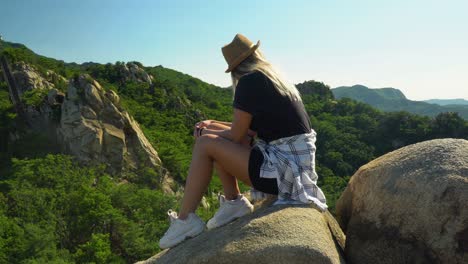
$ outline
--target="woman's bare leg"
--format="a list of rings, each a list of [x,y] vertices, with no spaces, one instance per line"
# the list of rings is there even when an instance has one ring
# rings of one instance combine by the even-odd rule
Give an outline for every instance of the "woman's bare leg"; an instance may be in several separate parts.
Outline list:
[[[192,156],[192,160],[186,182],[184,196],[182,200],[182,205],[179,214],[179,219],[185,219],[189,213],[195,212],[204,193],[211,179],[213,166],[213,162],[217,162],[225,171],[229,175],[233,175],[238,179],[251,186],[251,184],[248,173],[248,164],[250,153],[250,149],[217,135],[207,134],[198,138],[195,144]]]
[[[240,193],[240,191],[237,180],[234,176],[231,175],[225,170],[216,162],[214,162],[214,167],[217,171],[217,173],[219,176],[223,187],[224,195],[228,200],[232,200],[236,198]]]
[[[235,177],[230,174],[216,162],[214,162],[214,168],[216,169],[217,173],[219,176],[222,184],[225,197],[229,200],[235,199],[240,193],[240,191],[237,180]],[[216,130],[221,130],[230,128],[231,127],[218,123],[212,123],[206,128]],[[247,143],[242,144],[242,145],[249,149],[250,149],[250,145]]]

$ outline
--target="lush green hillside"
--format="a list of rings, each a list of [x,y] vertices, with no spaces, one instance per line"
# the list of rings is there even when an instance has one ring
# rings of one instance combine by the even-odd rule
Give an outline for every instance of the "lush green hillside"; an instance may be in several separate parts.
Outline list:
[[[371,89],[362,85],[355,85],[350,87],[348,86],[339,87],[332,89],[334,96],[339,99],[342,98],[349,98],[366,103],[379,109],[387,112],[406,111],[417,114],[433,117],[440,113],[447,112],[456,112],[467,121],[468,119],[468,106],[462,105],[444,105],[444,106],[421,101],[414,101],[408,100],[400,90],[392,88]]]
[[[392,88],[370,89],[368,87],[361,85],[355,85],[351,87],[339,87],[332,89],[332,91],[335,97],[338,98],[346,97],[366,102],[371,102],[375,100],[403,100],[407,99],[401,91],[397,89]]]
[[[168,226],[165,213],[168,208],[177,209],[178,197],[163,194],[144,181],[133,183],[120,181],[118,177],[112,177],[104,172],[104,165],[89,167],[78,164],[70,157],[54,153],[36,138],[24,138],[14,146],[9,139],[19,130],[17,123],[18,119],[8,97],[8,87],[0,80],[0,263],[91,262],[99,263],[120,262],[132,262],[149,257],[158,251],[157,242]],[[99,81],[105,89],[112,89],[120,95],[123,107],[128,110],[141,125],[145,134],[158,152],[165,166],[179,183],[183,184],[191,158],[191,152],[193,144],[192,129],[194,123],[203,119],[232,120],[232,91],[211,85],[191,76],[160,66],[143,68],[155,78],[152,83],[127,81],[121,70],[125,63],[105,64],[87,63],[81,65],[59,61],[37,55],[23,46],[2,42],[0,48],[11,61],[24,61],[33,65],[42,71],[52,70],[68,78],[80,73],[87,73]],[[451,113],[440,114],[433,119],[404,112],[384,113],[366,104],[348,99],[335,99],[328,86],[319,82],[310,81],[296,85],[301,92],[314,129],[318,132],[317,151],[317,168],[319,175],[319,185],[325,192],[332,213],[335,202],[345,187],[350,176],[361,166],[376,157],[402,146],[433,138],[446,137],[456,137],[468,139],[468,123],[455,114]],[[216,211],[216,200],[210,197],[221,189],[220,181],[215,176],[206,194],[211,205],[209,210],[199,209],[198,213],[206,220]],[[151,172],[142,170],[135,177],[151,177]]]
[[[444,106],[451,105],[456,106],[463,105],[467,105],[468,107],[468,100],[460,99],[432,99],[428,100],[423,101],[429,103],[433,104],[436,104]]]

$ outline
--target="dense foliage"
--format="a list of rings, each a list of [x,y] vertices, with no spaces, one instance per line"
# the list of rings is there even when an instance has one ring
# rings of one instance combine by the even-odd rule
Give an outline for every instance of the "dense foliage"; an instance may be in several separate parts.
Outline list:
[[[11,170],[6,177],[0,178],[0,263],[13,263],[86,262],[102,263],[134,261],[150,256],[157,251],[157,238],[162,235],[167,227],[166,210],[177,205],[175,199],[160,192],[132,184],[119,184],[106,174],[103,167],[78,167],[69,156],[48,155],[42,158],[18,160],[13,158]]]
[[[8,87],[0,80],[0,263],[87,262],[101,263],[116,262],[131,262],[146,258],[158,251],[157,242],[168,225],[165,213],[168,208],[178,209],[177,197],[163,194],[144,181],[119,182],[118,178],[105,174],[103,166],[93,167],[76,164],[71,157],[59,155],[48,155],[47,147],[33,134],[12,145],[9,138],[17,132],[17,117],[8,97]],[[208,119],[232,121],[232,91],[214,86],[185,74],[159,66],[146,67],[134,62],[154,77],[152,83],[129,80],[123,73],[124,63],[106,64],[87,63],[80,65],[66,63],[37,55],[21,45],[2,42],[0,48],[12,61],[24,61],[34,65],[44,73],[51,70],[67,78],[79,73],[87,73],[99,81],[104,88],[116,91],[121,98],[122,105],[140,124],[145,134],[158,152],[165,166],[179,183],[183,184],[189,167],[194,140],[192,136],[193,124],[199,120]],[[336,100],[328,86],[320,82],[308,81],[297,85],[314,129],[318,132],[316,160],[320,186],[326,195],[331,212],[351,176],[358,168],[376,157],[403,146],[432,138],[455,137],[468,139],[468,123],[454,113],[442,113],[434,118],[425,117],[403,112],[384,113],[366,104],[349,99]],[[213,205],[208,209],[199,209],[198,213],[206,220],[216,211],[215,193],[222,190],[219,178],[214,176],[207,192],[208,201]],[[38,92],[24,95],[24,100],[33,105],[39,103],[43,95]],[[144,178],[148,171],[139,171],[136,176]]]

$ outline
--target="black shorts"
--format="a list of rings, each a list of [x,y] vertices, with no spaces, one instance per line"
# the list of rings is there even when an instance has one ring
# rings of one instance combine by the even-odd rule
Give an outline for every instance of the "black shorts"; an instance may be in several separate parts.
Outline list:
[[[251,181],[253,186],[255,189],[265,193],[277,195],[278,191],[277,179],[264,178],[260,178],[260,168],[264,160],[263,154],[261,152],[257,147],[253,147],[251,151],[249,159],[248,172],[249,170],[249,177]]]

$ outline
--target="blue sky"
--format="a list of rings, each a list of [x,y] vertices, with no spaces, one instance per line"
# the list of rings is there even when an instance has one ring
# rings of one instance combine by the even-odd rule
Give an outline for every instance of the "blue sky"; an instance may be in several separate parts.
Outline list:
[[[283,1],[269,0],[248,1],[202,0],[197,1],[179,0],[81,0],[77,1],[57,0],[0,0],[0,33],[6,41],[23,43],[39,54],[71,62],[95,61],[101,63],[136,60],[146,65],[161,65],[187,73],[208,82],[223,86],[230,85],[229,75],[224,72],[226,65],[220,47],[230,42],[236,33],[242,33],[255,42],[260,39],[262,52],[293,84],[313,79],[324,82],[332,87],[344,85],[362,84],[373,88],[392,87],[401,89],[410,99],[419,100],[434,98],[468,98],[468,1],[460,0],[433,1],[407,0],[380,1],[294,0]]]

